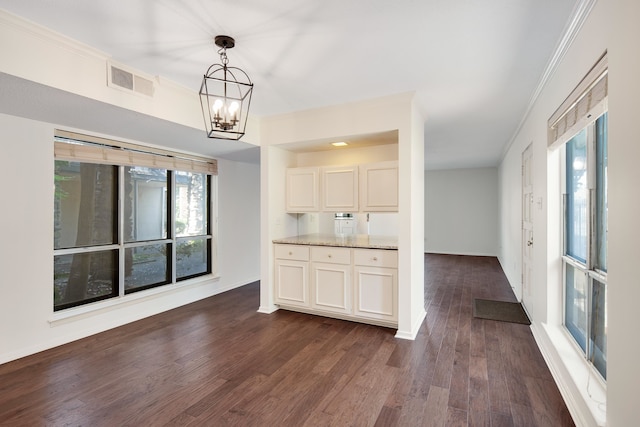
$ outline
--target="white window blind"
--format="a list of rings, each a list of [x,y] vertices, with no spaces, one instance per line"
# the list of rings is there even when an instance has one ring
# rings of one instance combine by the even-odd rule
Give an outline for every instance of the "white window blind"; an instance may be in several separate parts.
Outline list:
[[[210,174],[217,175],[217,160],[148,147],[60,130],[55,130],[55,136],[54,155],[56,160],[130,166],[139,166]]]
[[[592,68],[569,96],[560,106],[548,121],[548,147],[557,147],[568,140],[607,110],[608,80],[608,65],[606,51],[605,53]]]

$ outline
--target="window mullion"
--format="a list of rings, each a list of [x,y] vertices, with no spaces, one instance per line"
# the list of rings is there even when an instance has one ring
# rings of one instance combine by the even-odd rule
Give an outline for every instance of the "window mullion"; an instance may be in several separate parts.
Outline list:
[[[170,192],[169,209],[170,213],[169,224],[169,230],[167,230],[167,235],[171,240],[171,256],[169,262],[170,262],[171,276],[171,283],[176,284],[177,264],[177,252],[176,217],[176,199],[177,195],[176,190],[176,180],[177,174],[172,172],[170,175],[171,177],[169,184]]]
[[[592,355],[593,350],[592,341],[592,318],[593,316],[591,308],[592,308],[593,286],[593,281],[587,272],[587,292],[586,299],[587,309],[585,310],[586,320],[586,334],[587,332],[586,341],[586,347],[585,356],[587,360],[593,364]]]
[[[596,128],[595,121],[588,126],[587,131],[587,183],[588,189],[587,196],[588,198],[587,203],[588,215],[587,228],[588,243],[587,258],[587,269],[593,271],[596,257],[595,251],[596,243],[596,238],[595,234],[597,229],[595,225],[596,201]]]
[[[57,249],[54,250],[54,256],[58,256],[78,254],[97,252],[105,251],[110,250],[119,249],[119,244],[109,244],[111,245],[87,246],[83,246],[71,248]]]
[[[125,295],[125,259],[124,236],[124,203],[125,191],[124,187],[125,185],[124,178],[125,170],[124,166],[118,166],[118,194],[117,201],[118,199],[117,213],[118,235],[118,247],[119,245],[118,256],[119,269],[118,280],[118,295],[121,297]]]
[[[588,273],[590,277],[606,285],[607,283],[607,278],[606,273],[603,274],[602,272],[595,270],[589,270]]]

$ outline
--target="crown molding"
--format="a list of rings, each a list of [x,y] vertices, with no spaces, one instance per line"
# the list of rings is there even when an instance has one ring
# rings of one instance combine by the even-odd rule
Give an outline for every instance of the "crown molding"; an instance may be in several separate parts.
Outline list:
[[[562,61],[592,10],[598,0],[579,0],[574,7],[570,18],[565,27],[563,35],[555,49],[530,99],[525,112],[509,141],[502,151],[500,162],[501,163],[511,148],[522,128],[529,117],[532,110],[540,95],[548,83],[555,73],[557,68]]]
[[[51,43],[57,46],[87,57],[98,58],[102,60],[107,60],[112,57],[104,52],[71,38],[21,17],[0,9],[0,25],[10,28],[19,33],[36,38],[47,43]]]

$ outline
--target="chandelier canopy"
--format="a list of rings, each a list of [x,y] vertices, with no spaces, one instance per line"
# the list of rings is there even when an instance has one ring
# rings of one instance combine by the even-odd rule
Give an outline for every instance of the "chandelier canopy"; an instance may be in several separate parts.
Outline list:
[[[226,50],[235,47],[235,40],[231,37],[223,35],[215,36],[215,44],[219,47],[220,63],[211,65],[204,76],[199,94],[207,135],[210,138],[238,140],[245,134],[246,125],[253,87],[253,83],[245,72],[236,67],[229,67]]]

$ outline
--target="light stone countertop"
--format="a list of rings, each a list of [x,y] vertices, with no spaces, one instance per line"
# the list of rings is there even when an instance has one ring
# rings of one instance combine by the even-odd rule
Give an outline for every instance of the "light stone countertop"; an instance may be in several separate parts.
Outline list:
[[[330,234],[308,234],[276,239],[272,243],[281,244],[312,245],[313,246],[329,246],[376,249],[397,250],[398,246],[397,237],[389,236],[378,236],[359,234],[360,235],[341,236]]]

